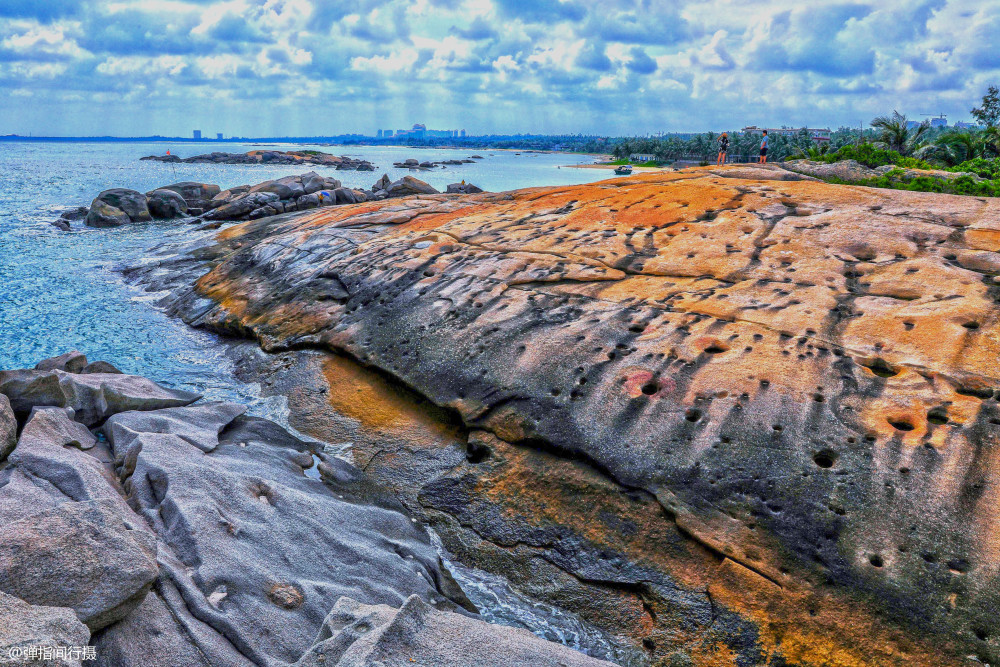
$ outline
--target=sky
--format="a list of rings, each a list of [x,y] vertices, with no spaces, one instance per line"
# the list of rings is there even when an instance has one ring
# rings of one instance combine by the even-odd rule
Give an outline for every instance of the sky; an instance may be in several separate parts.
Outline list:
[[[888,0],[848,2],[820,0],[699,0],[0,0],[0,134],[141,136],[155,134],[187,136],[196,128],[211,136],[318,136],[406,128],[421,122],[433,129],[466,129],[469,134],[504,133],[623,135],[737,129],[745,125],[835,127],[860,124],[896,109],[919,121],[926,114],[947,113],[950,122],[967,119],[990,83],[1000,84],[1000,3],[996,0]]]

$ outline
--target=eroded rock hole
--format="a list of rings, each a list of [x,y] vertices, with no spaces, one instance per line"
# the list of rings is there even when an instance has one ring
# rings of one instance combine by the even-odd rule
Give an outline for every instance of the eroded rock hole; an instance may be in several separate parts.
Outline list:
[[[690,422],[696,422],[701,419],[702,413],[700,410],[693,408],[686,410],[685,419]]]
[[[878,554],[872,554],[869,558],[870,564],[874,567],[879,568],[883,567],[884,563],[883,558]]]
[[[943,425],[949,422],[946,409],[942,407],[938,407],[929,411],[927,417],[928,422],[937,425]]]
[[[467,447],[467,453],[466,457],[469,462],[475,464],[481,463],[488,459],[492,454],[492,450],[487,446],[483,444],[474,442],[470,442]]]
[[[656,394],[659,388],[657,382],[651,381],[643,385],[641,389],[643,394],[650,396]]]
[[[916,427],[908,421],[900,419],[889,419],[888,422],[893,428],[897,430],[906,432],[913,431]]]
[[[877,376],[885,378],[895,377],[899,372],[894,369],[886,362],[880,358],[876,358],[871,364],[867,364],[866,367]]]
[[[831,468],[837,460],[837,454],[831,450],[822,450],[814,455],[813,460],[816,465],[822,468]]]

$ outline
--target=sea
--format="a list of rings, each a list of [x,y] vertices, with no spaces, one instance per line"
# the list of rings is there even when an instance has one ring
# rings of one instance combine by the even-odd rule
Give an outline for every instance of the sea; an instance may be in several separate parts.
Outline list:
[[[107,229],[90,229],[77,222],[69,233],[50,225],[65,209],[88,205],[100,191],[119,186],[144,192],[182,180],[217,184],[223,189],[311,171],[335,177],[349,187],[368,188],[385,173],[394,180],[410,174],[443,191],[448,184],[464,180],[492,192],[529,187],[578,184],[614,177],[608,170],[566,168],[595,161],[587,155],[486,150],[267,144],[136,142],[81,142],[1,141],[0,146],[0,369],[31,368],[42,359],[78,349],[91,360],[106,360],[127,373],[143,375],[169,387],[197,392],[212,400],[230,400],[249,406],[249,412],[287,425],[287,409],[282,397],[264,396],[259,385],[237,381],[226,343],[209,332],[193,329],[155,308],[154,297],[124,282],[116,269],[145,259],[153,247],[173,240],[182,241],[192,227],[178,221],[157,221]],[[570,614],[526,598],[490,574],[452,564],[457,578],[488,620],[529,629],[539,635],[623,665],[642,664],[644,660]],[[317,166],[175,164],[139,160],[144,156],[170,153],[184,157],[214,151],[241,152],[256,150],[315,150],[369,160],[377,167],[374,172],[338,171]],[[424,162],[472,157],[483,156],[472,164],[416,172],[391,166],[412,157]]]

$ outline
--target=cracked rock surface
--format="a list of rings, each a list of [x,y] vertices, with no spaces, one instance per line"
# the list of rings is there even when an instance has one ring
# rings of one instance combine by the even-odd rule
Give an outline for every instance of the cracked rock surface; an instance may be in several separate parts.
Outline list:
[[[463,427],[497,439],[494,447],[469,440],[466,462],[437,472],[448,480],[401,481],[399,494],[511,549],[525,545],[530,526],[549,532],[536,559],[580,580],[608,581],[609,614],[621,609],[612,598],[627,588],[646,604],[641,624],[620,629],[657,661],[681,652],[694,664],[751,664],[852,665],[958,665],[971,655],[990,663],[1000,658],[995,452],[1000,432],[1000,310],[1000,204],[995,200],[807,182],[779,168],[736,172],[711,168],[635,177],[587,185],[461,196],[427,195],[253,221],[204,237],[194,252],[129,272],[138,281],[174,291],[165,304],[191,324],[255,337],[267,351],[312,347],[349,354],[459,416]],[[482,475],[460,467],[509,446],[581,465],[653,508],[630,541],[616,511],[590,516],[604,500],[583,488],[574,503],[564,487],[484,485]],[[707,610],[694,645],[640,588],[654,585],[680,592],[657,598],[676,611],[680,599]],[[530,491],[538,510],[513,521],[509,515]],[[578,598],[563,600],[565,607],[593,610],[594,602]],[[604,562],[592,566],[572,560],[584,551]],[[717,629],[721,616],[739,620]],[[706,641],[704,627],[720,635]]]

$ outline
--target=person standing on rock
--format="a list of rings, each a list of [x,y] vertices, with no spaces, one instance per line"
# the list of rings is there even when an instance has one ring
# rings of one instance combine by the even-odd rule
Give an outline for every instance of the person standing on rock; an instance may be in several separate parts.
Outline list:
[[[729,143],[729,139],[727,133],[723,132],[718,140],[719,146],[719,151],[717,163],[717,166],[720,166],[726,162]]]
[[[760,155],[759,162],[763,164],[767,161],[768,135],[767,130],[764,130],[760,150]]]

